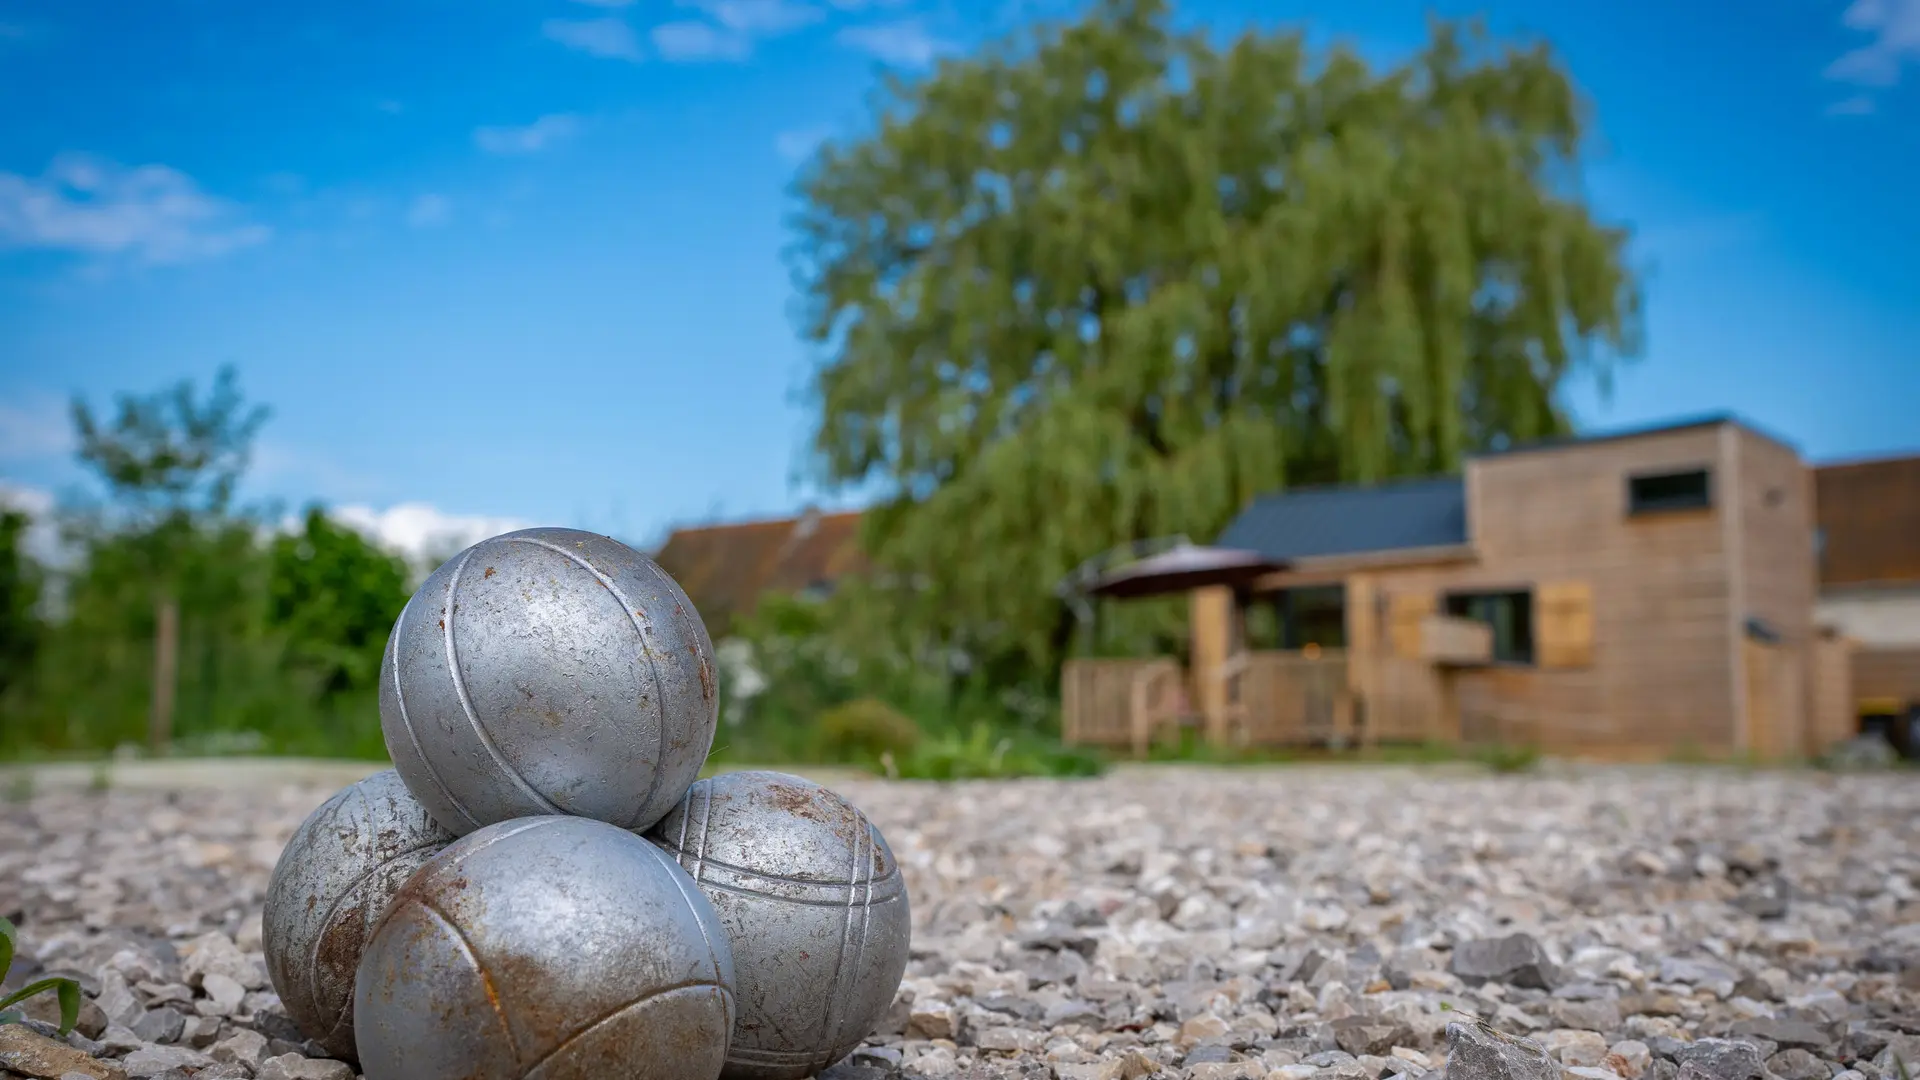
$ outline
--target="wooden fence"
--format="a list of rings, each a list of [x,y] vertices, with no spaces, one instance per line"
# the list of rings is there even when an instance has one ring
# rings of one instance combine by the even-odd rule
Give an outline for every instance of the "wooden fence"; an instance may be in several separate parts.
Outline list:
[[[1223,712],[1206,731],[1210,740],[1226,746],[1253,748],[1354,745],[1363,739],[1349,685],[1346,654],[1332,649],[1313,656],[1293,652],[1263,651],[1240,653],[1215,674],[1227,682]],[[1067,745],[1106,747],[1144,755],[1156,741],[1176,736],[1182,728],[1206,723],[1192,703],[1197,699],[1183,669],[1171,659],[1102,659],[1069,660],[1062,673],[1062,738]]]
[[[1128,749],[1137,756],[1144,756],[1155,739],[1175,732],[1190,716],[1184,671],[1177,662],[1166,658],[1096,658],[1068,660],[1062,671],[1062,738],[1065,745]]]
[[[1236,747],[1348,746],[1357,741],[1353,700],[1347,685],[1347,659],[1342,651],[1330,650],[1314,655],[1277,651],[1255,651],[1242,654],[1238,669],[1230,678],[1225,742]]]

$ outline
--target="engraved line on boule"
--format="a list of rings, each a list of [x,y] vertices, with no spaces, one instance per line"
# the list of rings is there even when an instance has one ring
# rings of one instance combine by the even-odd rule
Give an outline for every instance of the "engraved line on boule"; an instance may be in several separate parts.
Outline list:
[[[852,859],[849,872],[847,902],[840,907],[842,927],[833,973],[827,987],[828,998],[826,1015],[822,1025],[823,1042],[829,1044],[822,1049],[818,1068],[824,1068],[833,1063],[831,1045],[844,1021],[844,1009],[840,1000],[843,995],[841,983],[853,921],[853,913],[861,867],[865,857],[861,849],[861,830],[856,830],[851,852]]]
[[[700,785],[707,781],[697,781],[687,792],[681,801],[680,812],[681,819],[679,840],[675,846],[674,854],[676,863],[685,867],[681,860],[686,856],[686,846],[687,834],[691,818],[691,802],[694,791],[699,789]],[[696,872],[695,881],[699,880]]]
[[[714,784],[710,781],[704,789],[701,825],[696,856],[696,867],[693,875],[696,881],[700,881],[706,864],[706,850],[708,845],[714,797]]]
[[[464,860],[510,838],[540,827],[554,825],[569,821],[593,820],[563,815],[550,815],[519,820],[495,834],[473,844],[457,853],[459,859]]]
[[[827,898],[799,898],[755,890],[743,886],[717,881],[709,876],[699,880],[704,889],[715,889],[741,896],[775,901],[787,905],[843,909],[847,906],[846,900],[838,896]],[[879,907],[898,901],[902,894],[896,893],[873,901],[870,906]]]
[[[482,825],[439,776],[412,726],[405,703],[403,685],[400,678],[400,651],[404,621],[412,605],[412,598],[404,605],[393,632],[393,673],[395,698],[402,727],[427,777],[453,808],[476,829]]]
[[[320,973],[319,955],[326,939],[326,928],[330,927],[339,910],[353,893],[375,875],[398,860],[433,848],[435,844],[427,844],[401,853],[392,859],[379,862],[359,875],[330,901],[320,923],[321,933],[317,935],[310,952],[308,980],[310,1000],[317,1004],[320,999],[319,977]],[[361,949],[369,942],[379,920],[367,920],[362,922]],[[351,1010],[352,992],[349,985],[348,1009]]]
[[[732,1007],[732,995],[725,987],[716,982],[703,982],[695,981],[650,991],[640,997],[617,1006],[563,1040],[560,1044],[543,1056],[523,1073],[524,1080],[536,1080],[538,1071],[574,1043],[595,1029],[616,1019],[623,1014],[667,995],[690,989],[706,989],[720,992],[730,1018]]]
[[[473,553],[481,545],[476,545],[463,553],[449,580],[446,599],[447,613],[444,625],[445,646],[450,672],[457,698],[472,729],[497,768],[524,794],[547,813],[558,814],[566,813],[534,788],[503,755],[475,711],[468,694],[456,649],[455,630],[457,610],[454,594]]]
[[[716,951],[705,920],[700,917],[700,911],[682,878],[686,876],[677,869],[677,864],[671,868],[663,853],[648,845],[652,858],[656,859],[659,869],[664,871],[684,900],[698,927],[708,952],[713,982],[717,987],[720,983],[721,975]],[[731,1007],[729,1003],[727,1019],[731,1028]]]
[[[649,784],[627,826],[643,818],[661,782],[665,766],[667,743],[666,725],[668,712],[662,679],[650,645],[653,635],[649,619],[643,626],[641,611],[624,594],[611,578],[581,556],[549,541],[533,536],[516,535],[511,537],[512,541],[531,544],[550,550],[575,563],[595,578],[615,598],[632,623],[640,640],[654,686],[654,698],[660,714],[655,762]]]
[[[855,949],[852,977],[856,982],[862,978],[865,946],[871,931],[873,900],[873,879],[870,872],[864,885],[865,895],[858,908],[861,924],[859,932],[855,937]],[[850,1016],[849,1012],[843,1009],[839,1023],[831,1033],[833,1041],[831,1045],[837,1046],[842,1043]],[[860,831],[868,837],[869,861],[877,849],[877,834],[870,824],[868,828]],[[850,893],[858,890],[859,886],[855,886]],[[850,909],[849,922],[852,914]]]
[[[719,676],[716,659],[711,654],[711,640],[697,609],[681,587],[664,569],[651,559],[643,559],[643,565],[668,588],[666,590],[676,609],[681,611],[680,620],[695,646],[705,639],[708,649],[698,657],[703,665],[708,666],[716,683],[713,705],[716,720],[719,706],[717,683]],[[700,755],[703,762],[711,752],[715,733],[715,726],[703,723],[699,726],[706,732],[706,746]],[[681,607],[680,600],[685,600],[685,609]],[[663,704],[662,711],[664,723],[665,708]]]
[[[467,955],[482,984],[482,988],[504,1032],[512,1059],[517,1062],[521,1059],[511,1026],[508,1021],[496,988],[479,955],[463,929],[433,903],[421,897],[414,897],[414,903],[449,929]]]
[[[823,881],[816,879],[753,869],[704,855],[705,838],[704,829],[701,838],[701,851],[696,852],[685,847],[686,818],[683,817],[681,845],[675,849],[675,854],[693,856],[696,868],[713,867],[743,877],[767,882],[832,889],[839,895],[838,890],[846,888],[846,884],[836,881]],[[898,867],[887,874],[870,880],[878,884],[889,884],[902,877]],[[856,880],[853,885],[865,885],[868,880]],[[696,880],[707,880],[696,873]]]
[[[729,1062],[746,1065],[813,1065],[818,1059],[818,1054],[813,1051],[791,1051],[738,1047],[729,1049]]]

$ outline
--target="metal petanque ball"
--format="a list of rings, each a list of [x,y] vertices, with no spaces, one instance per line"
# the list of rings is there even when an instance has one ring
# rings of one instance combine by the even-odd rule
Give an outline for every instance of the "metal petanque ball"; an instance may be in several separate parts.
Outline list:
[[[446,828],[461,836],[486,825],[525,816],[573,814],[643,831],[665,814],[697,776],[712,745],[717,717],[716,667],[705,623],[678,584],[646,556],[610,538],[571,529],[535,528],[495,536],[461,552],[429,576],[396,619],[383,661],[380,707],[385,744],[406,784]]]
[[[879,1022],[895,997],[909,957],[910,907],[899,867],[879,830],[855,807],[830,790],[800,778],[775,772],[734,772],[699,781],[649,836],[691,873],[714,906],[733,946],[738,1012],[724,1076],[741,1080],[785,1080],[811,1076],[851,1053]]]
[[[548,816],[494,824],[467,835],[429,862],[402,888],[366,949],[356,978],[355,1029],[366,1080],[582,1080],[641,1076],[654,1080],[715,1080],[725,1058],[734,1010],[730,945],[705,897],[667,856],[632,832],[585,818]]]
[[[302,1032],[339,1058],[355,1058],[352,1010],[354,977],[364,946],[395,893],[418,868],[455,839],[415,800],[393,770],[384,770],[343,789],[317,808],[292,835],[270,877],[263,913],[263,949],[270,979],[288,1014]]]

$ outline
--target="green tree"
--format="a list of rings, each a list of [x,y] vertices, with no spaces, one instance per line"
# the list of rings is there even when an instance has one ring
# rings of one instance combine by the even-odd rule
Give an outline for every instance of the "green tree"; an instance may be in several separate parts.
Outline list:
[[[258,596],[260,562],[248,522],[231,514],[232,499],[267,409],[245,405],[232,367],[222,367],[203,399],[189,379],[152,394],[119,394],[111,420],[98,415],[87,402],[76,397],[71,406],[80,462],[96,475],[109,496],[106,506],[82,507],[68,519],[68,540],[85,552],[85,565],[73,583],[68,631],[98,634],[102,657],[128,677],[100,682],[80,678],[68,687],[84,700],[110,694],[66,716],[68,726],[124,728],[134,699],[142,695],[153,718],[155,739],[170,740],[175,707],[198,705],[204,711],[217,697],[193,703],[186,693],[211,694],[221,671],[244,656],[239,640],[254,642],[255,613],[245,599]],[[144,695],[131,675],[140,666],[148,671]],[[84,639],[67,645],[87,650]]]
[[[392,624],[409,597],[406,562],[377,547],[360,534],[329,519],[319,507],[309,507],[299,534],[284,534],[273,540],[267,602],[269,623],[286,635],[290,662],[314,677],[322,696],[357,695],[371,701],[376,693],[380,662]]]
[[[247,407],[238,387],[234,369],[221,367],[205,400],[200,400],[190,379],[148,395],[121,394],[111,423],[96,415],[90,405],[78,397],[70,405],[79,445],[77,456],[104,483],[116,507],[133,527],[183,515],[211,516],[225,514],[249,461],[253,438],[270,414],[264,406]]]
[[[0,698],[19,691],[31,668],[43,634],[43,625],[39,609],[42,581],[41,570],[24,547],[25,536],[32,523],[30,516],[14,508],[0,509]]]
[[[1166,0],[1103,0],[1085,17],[946,62],[924,82],[888,81],[870,136],[825,147],[799,176],[794,262],[805,336],[826,353],[812,385],[820,408],[814,471],[829,486],[874,485],[884,494],[866,538],[879,565],[916,588],[894,593],[895,615],[1008,670],[1044,671],[1067,643],[1068,619],[1051,588],[1078,561],[1126,540],[1179,533],[1209,539],[1253,496],[1292,482],[1363,481],[1456,468],[1465,452],[1566,429],[1555,393],[1582,366],[1599,372],[1636,349],[1638,287],[1625,262],[1626,231],[1597,222],[1578,190],[1586,110],[1568,78],[1545,47],[1498,46],[1475,29],[1435,24],[1430,44],[1402,65],[1379,71],[1345,49],[1312,56],[1301,33],[1246,34],[1223,46],[1171,29]]]

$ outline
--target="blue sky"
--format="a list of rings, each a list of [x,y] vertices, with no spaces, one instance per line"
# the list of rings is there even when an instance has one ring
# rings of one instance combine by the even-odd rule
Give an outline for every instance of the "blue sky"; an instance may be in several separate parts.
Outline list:
[[[340,505],[392,532],[443,521],[567,523],[645,540],[673,521],[785,512],[813,496],[790,481],[809,418],[795,397],[809,359],[789,320],[792,291],[782,259],[791,172],[819,137],[857,128],[879,64],[911,70],[1063,4],[1030,0],[426,0],[297,6],[219,1],[0,0],[0,476],[27,497],[75,483],[63,414],[67,396],[154,388],[234,363],[247,393],[276,410],[259,447],[251,494]],[[1178,5],[1182,20],[1223,29],[1298,23],[1389,60],[1421,42],[1429,8],[1552,40],[1598,111],[1590,188],[1603,214],[1637,227],[1636,257],[1649,272],[1649,347],[1605,403],[1585,384],[1570,391],[1581,420],[1600,429],[1731,409],[1824,459],[1920,450],[1920,211],[1920,0],[1752,0],[1739,6],[1635,0],[1454,3],[1196,0]]]

